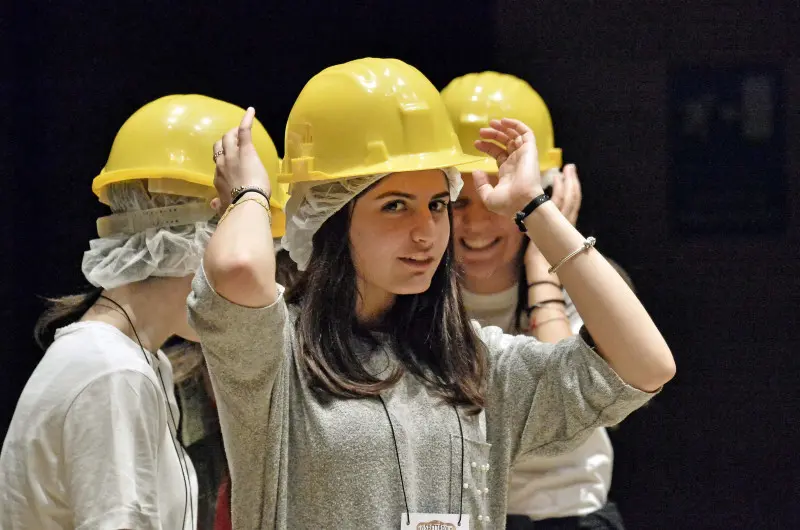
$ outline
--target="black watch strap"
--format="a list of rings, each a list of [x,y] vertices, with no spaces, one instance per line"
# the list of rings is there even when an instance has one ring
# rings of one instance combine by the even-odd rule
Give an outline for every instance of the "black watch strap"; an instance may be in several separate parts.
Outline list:
[[[524,223],[524,220],[537,208],[546,202],[550,200],[550,197],[544,193],[535,198],[525,206],[522,210],[517,212],[514,220],[521,232],[527,232],[527,228]]]
[[[231,193],[232,195],[232,204],[234,204],[245,194],[249,192],[254,192],[259,194],[263,196],[269,204],[270,197],[264,189],[256,186],[250,186],[246,187],[234,188]]]

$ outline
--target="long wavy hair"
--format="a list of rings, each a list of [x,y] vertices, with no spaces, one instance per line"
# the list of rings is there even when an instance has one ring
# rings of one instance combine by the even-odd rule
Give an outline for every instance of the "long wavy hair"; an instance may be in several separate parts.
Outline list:
[[[357,353],[357,343],[370,340],[377,349],[381,346],[370,330],[364,329],[357,320],[357,272],[351,256],[349,237],[352,207],[343,208],[324,223],[314,237],[310,264],[287,294],[287,303],[298,305],[299,313],[295,326],[299,342],[299,355],[313,389],[322,397],[356,398],[375,397],[395,384],[407,371],[423,380],[451,404],[466,407],[470,413],[477,413],[484,407],[487,365],[485,347],[470,322],[462,302],[457,275],[452,234],[452,209],[448,204],[448,214],[451,230],[449,244],[427,290],[418,294],[397,296],[393,305],[383,318],[378,330],[387,335],[398,361],[396,368],[384,380],[372,375],[363,364]]]

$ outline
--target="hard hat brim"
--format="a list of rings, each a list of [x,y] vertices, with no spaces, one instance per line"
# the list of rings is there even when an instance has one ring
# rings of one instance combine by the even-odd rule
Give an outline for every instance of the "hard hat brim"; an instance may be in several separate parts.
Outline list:
[[[491,157],[481,157],[480,160],[456,166],[458,170],[464,173],[471,173],[475,171],[482,171],[490,174],[494,174],[498,173],[498,167],[495,159]],[[540,172],[544,172],[551,169],[561,169],[562,161],[561,149],[555,148],[545,154],[545,157],[540,158]]]
[[[326,173],[319,171],[308,171],[302,174],[292,173],[282,173],[278,175],[278,181],[286,183],[324,181],[380,174],[440,169],[455,167],[460,168],[464,164],[479,162],[484,158],[476,156],[448,151],[449,152],[419,153],[391,157],[389,160],[375,164],[367,165],[356,168],[350,168],[340,172]]]
[[[99,197],[102,189],[111,184],[134,180],[159,178],[160,179],[168,179],[172,178],[190,183],[208,187],[213,189],[213,180],[210,182],[208,176],[203,174],[169,167],[153,167],[149,168],[128,169],[106,172],[105,171],[95,177],[92,183],[92,191]]]
[[[133,180],[152,179],[174,179],[208,188],[208,198],[216,197],[216,190],[206,175],[181,169],[169,168],[160,168],[154,167],[129,170],[122,170],[107,172],[103,172],[92,181],[92,190],[99,199],[103,200],[102,189],[109,185]],[[279,211],[284,208],[288,196],[285,190],[279,193],[273,192],[269,205],[275,210]],[[283,201],[282,205],[279,197]]]

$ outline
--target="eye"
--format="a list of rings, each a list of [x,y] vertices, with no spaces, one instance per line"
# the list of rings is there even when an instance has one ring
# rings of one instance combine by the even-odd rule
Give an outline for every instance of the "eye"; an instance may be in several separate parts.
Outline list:
[[[441,199],[441,200],[432,201],[429,205],[430,210],[437,213],[447,211],[448,200]]]
[[[453,202],[453,208],[456,209],[460,209],[466,207],[469,203],[469,199],[465,198],[461,198]]]
[[[382,211],[395,212],[402,211],[407,209],[406,205],[403,201],[399,200],[389,202],[382,207]]]

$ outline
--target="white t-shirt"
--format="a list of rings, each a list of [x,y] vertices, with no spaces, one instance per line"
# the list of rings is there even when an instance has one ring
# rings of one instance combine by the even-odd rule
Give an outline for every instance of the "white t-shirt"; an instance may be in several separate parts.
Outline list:
[[[99,530],[138,529],[191,530],[196,528],[197,504],[197,478],[189,458],[175,440],[173,418],[177,422],[179,413],[174,394],[171,365],[163,352],[146,352],[147,362],[139,345],[113,326],[99,322],[79,322],[58,330],[55,339],[23,389],[0,454],[0,527],[4,530],[31,529],[43,530],[58,529]],[[187,489],[191,505],[187,504]]]
[[[523,457],[516,461],[509,479],[508,514],[527,515],[535,520],[585,515],[594,512],[606,504],[611,482],[613,463],[613,449],[605,429],[597,428],[584,444],[574,451],[555,457]],[[513,334],[512,324],[518,299],[518,285],[505,291],[488,295],[480,295],[463,290],[463,299],[469,316],[477,320],[483,325],[495,325]],[[573,334],[577,334],[583,324],[582,320],[570,298],[565,292],[566,311]],[[526,314],[521,315],[521,329],[526,330],[528,326]]]

